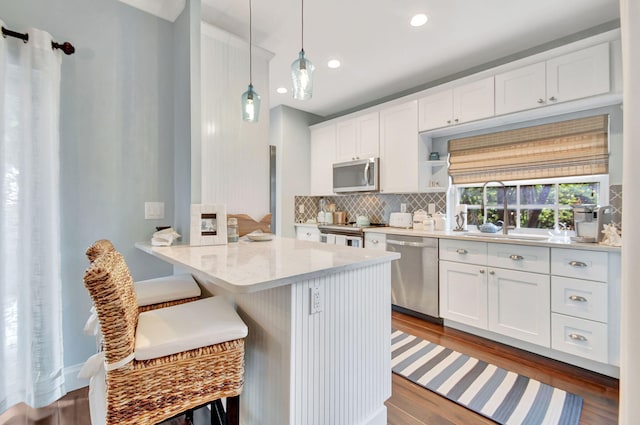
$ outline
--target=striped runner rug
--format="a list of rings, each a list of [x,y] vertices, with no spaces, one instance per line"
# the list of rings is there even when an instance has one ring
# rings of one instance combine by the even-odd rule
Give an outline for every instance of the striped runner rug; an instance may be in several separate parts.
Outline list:
[[[583,403],[582,397],[567,392],[444,347],[394,329],[391,336],[392,359],[391,363],[393,372],[415,383],[500,424],[549,425],[578,425]]]

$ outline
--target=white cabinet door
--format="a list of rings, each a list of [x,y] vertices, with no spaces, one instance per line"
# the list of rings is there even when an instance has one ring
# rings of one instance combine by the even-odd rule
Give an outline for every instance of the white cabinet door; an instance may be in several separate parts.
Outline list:
[[[447,126],[452,124],[453,116],[453,91],[450,89],[423,97],[419,101],[419,131],[424,131]]]
[[[495,75],[495,114],[499,115],[538,107],[546,104],[546,66],[545,62],[541,62],[501,74]]]
[[[457,124],[477,120],[483,118],[494,116],[494,76],[453,88],[453,123]]]
[[[487,284],[486,267],[446,261],[439,261],[440,308],[440,313],[443,318],[483,329],[487,329],[488,314],[487,305]]]
[[[604,43],[546,61],[547,103],[562,102],[609,92],[610,84],[609,43]]]
[[[336,127],[334,123],[326,126],[311,128],[310,165],[310,196],[318,196],[329,195],[333,193],[332,171],[332,165],[335,161],[336,137]]]
[[[356,159],[357,145],[357,124],[355,119],[350,119],[345,121],[339,122],[336,125],[336,162],[342,162]]]
[[[391,193],[419,192],[419,180],[418,173],[419,169],[418,146],[417,115],[417,100],[408,102],[385,109],[380,112],[380,192]]]
[[[500,334],[550,348],[550,275],[493,268],[489,268],[488,297],[488,329]]]
[[[337,133],[336,156],[337,162],[341,162],[374,157],[379,157],[379,116],[378,111],[343,121],[337,123]]]

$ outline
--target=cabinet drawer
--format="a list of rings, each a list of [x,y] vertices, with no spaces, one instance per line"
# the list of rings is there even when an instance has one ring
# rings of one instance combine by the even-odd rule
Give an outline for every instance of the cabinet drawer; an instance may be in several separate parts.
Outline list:
[[[483,242],[455,240],[451,239],[441,239],[439,247],[439,258],[444,260],[469,263],[473,264],[486,265],[487,257],[487,243]]]
[[[531,272],[549,274],[549,248],[532,246],[488,243],[488,266]]]
[[[386,235],[379,233],[372,233],[366,232],[364,236],[364,246],[365,248],[381,250],[386,250]]]
[[[552,311],[558,313],[606,323],[608,319],[608,285],[603,283],[553,276],[552,277],[552,289],[551,293]]]
[[[312,227],[305,227],[301,226],[296,228],[296,239],[303,240],[319,242],[320,240],[320,233],[319,229]]]
[[[554,275],[605,282],[607,281],[608,269],[608,257],[606,252],[588,251],[582,250],[551,248],[551,273]]]
[[[603,363],[608,363],[608,326],[605,324],[588,320],[552,313],[552,349],[579,356]]]

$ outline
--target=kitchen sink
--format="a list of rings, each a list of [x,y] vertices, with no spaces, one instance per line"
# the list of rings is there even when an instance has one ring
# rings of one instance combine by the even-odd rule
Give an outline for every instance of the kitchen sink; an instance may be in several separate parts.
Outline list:
[[[516,233],[510,233],[506,235],[501,233],[489,233],[476,232],[472,233],[465,233],[464,236],[471,238],[478,238],[500,240],[509,240],[532,241],[544,241],[549,239],[549,236],[545,235],[520,234]]]

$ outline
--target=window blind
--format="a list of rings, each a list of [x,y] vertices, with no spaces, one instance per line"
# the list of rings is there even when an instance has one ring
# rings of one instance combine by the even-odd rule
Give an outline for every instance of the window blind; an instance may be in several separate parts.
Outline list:
[[[609,115],[596,116],[464,138],[449,140],[450,165],[449,172],[454,184],[478,183],[493,180],[515,180],[562,177],[608,173],[608,160],[609,154],[608,139]]]

